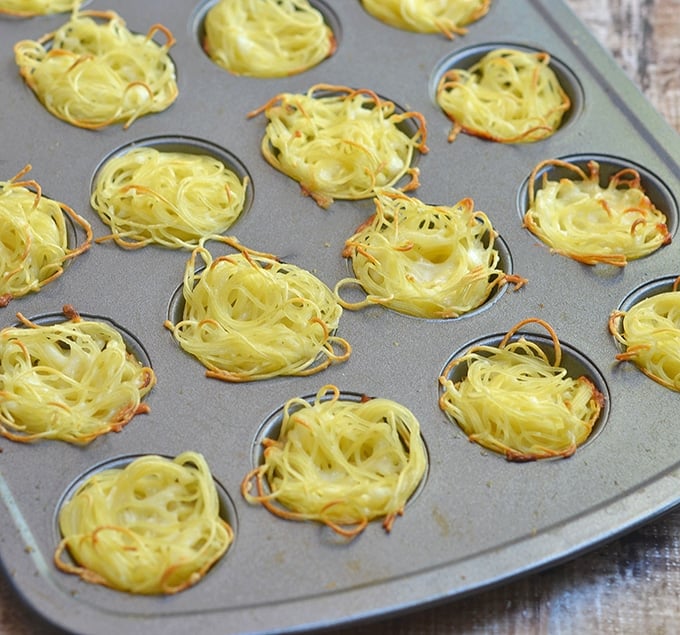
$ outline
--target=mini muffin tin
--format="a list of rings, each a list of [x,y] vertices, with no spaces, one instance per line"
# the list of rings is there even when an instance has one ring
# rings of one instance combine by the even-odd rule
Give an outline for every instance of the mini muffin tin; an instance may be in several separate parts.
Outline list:
[[[314,272],[330,287],[349,272],[341,253],[344,242],[373,211],[373,201],[336,201],[325,211],[301,193],[296,183],[267,164],[259,152],[266,119],[246,116],[281,92],[305,92],[316,83],[367,88],[427,118],[429,152],[418,158],[421,185],[413,194],[427,203],[451,205],[468,196],[491,220],[500,237],[505,271],[527,278],[522,289],[505,288],[478,310],[456,319],[424,321],[377,306],[343,314],[338,331],[353,347],[351,358],[316,375],[234,384],[206,378],[199,362],[180,349],[163,323],[174,316],[188,252],[149,247],[127,252],[108,240],[75,259],[58,280],[0,310],[0,325],[15,324],[17,311],[35,320],[48,320],[66,304],[119,325],[154,368],[158,382],[146,399],[151,413],[138,416],[119,433],[108,434],[84,448],[51,441],[26,445],[0,439],[0,557],[10,579],[33,609],[58,626],[76,633],[246,633],[287,632],[337,626],[395,613],[461,596],[575,555],[661,514],[680,501],[680,437],[677,433],[677,394],[648,379],[630,363],[616,363],[618,348],[607,327],[609,313],[638,296],[665,290],[679,273],[677,241],[623,268],[589,267],[553,253],[522,227],[527,178],[536,164],[548,158],[597,159],[607,174],[626,164],[640,169],[676,238],[680,184],[678,138],[563,3],[556,0],[495,0],[486,16],[454,40],[396,30],[367,15],[358,0],[314,1],[335,31],[338,51],[312,70],[287,78],[266,80],[233,76],[214,64],[201,49],[202,17],[211,2],[92,1],[87,8],[117,10],[133,31],[144,33],[157,21],[169,28],[178,40],[170,52],[177,68],[179,97],[169,110],[137,120],[127,131],[117,125],[96,132],[75,128],[49,115],[18,75],[11,44],[55,30],[68,16],[0,20],[1,64],[2,180],[8,180],[28,162],[45,195],[68,204],[91,222],[96,237],[110,233],[89,205],[91,182],[104,159],[138,143],[216,153],[252,179],[247,209],[229,231],[245,245]],[[260,458],[259,440],[277,421],[281,406],[293,396],[311,397],[327,383],[347,394],[393,398],[413,411],[420,423],[429,458],[427,475],[388,535],[377,521],[348,544],[318,524],[282,520],[241,498],[240,483]],[[203,453],[212,471],[236,538],[229,550],[198,585],[172,597],[139,597],[92,585],[58,571],[51,560],[59,539],[56,519],[61,502],[87,474],[149,452],[173,457],[187,449]],[[593,436],[569,458],[515,464],[470,442],[438,407],[438,377],[451,357],[480,342],[497,342],[513,325],[528,317],[540,317],[555,328],[571,368],[591,375],[607,401]],[[462,134],[451,144],[446,140],[451,124],[433,100],[438,78],[454,60],[471,60],[500,45],[548,51],[574,105],[554,136],[533,144],[501,145]],[[547,342],[541,330],[527,325],[526,336]],[[214,257],[230,251],[225,245],[207,243]]]

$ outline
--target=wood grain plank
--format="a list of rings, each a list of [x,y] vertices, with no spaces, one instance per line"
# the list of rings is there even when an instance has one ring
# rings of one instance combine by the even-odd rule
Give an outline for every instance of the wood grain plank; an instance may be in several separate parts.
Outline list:
[[[673,127],[680,131],[680,0],[566,0],[568,4],[584,22],[603,46],[610,51],[621,67]]]

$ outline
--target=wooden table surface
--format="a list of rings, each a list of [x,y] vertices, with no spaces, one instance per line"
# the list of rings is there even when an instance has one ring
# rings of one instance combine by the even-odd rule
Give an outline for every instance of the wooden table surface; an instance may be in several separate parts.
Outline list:
[[[680,631],[680,513],[678,509],[618,540],[569,562],[470,597],[368,625],[338,630],[338,635],[443,635],[453,633],[515,634],[572,633],[670,634]],[[566,0],[604,46],[610,50],[623,69],[675,129],[680,131],[680,0]],[[5,578],[0,574],[0,635],[57,635],[62,632],[46,624],[23,605]],[[680,145],[680,136],[668,142]]]

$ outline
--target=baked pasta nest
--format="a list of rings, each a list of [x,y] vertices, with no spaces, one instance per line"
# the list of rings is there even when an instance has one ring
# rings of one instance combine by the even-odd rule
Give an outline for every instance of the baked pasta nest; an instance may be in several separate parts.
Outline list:
[[[263,157],[274,167],[299,183],[303,194],[311,196],[321,208],[328,208],[335,199],[358,200],[372,197],[377,189],[396,186],[404,192],[418,187],[419,168],[412,166],[416,152],[427,153],[425,119],[419,112],[398,112],[394,103],[383,99],[370,90],[323,84],[312,86],[306,94],[282,93],[248,115],[252,117],[262,113],[268,120],[261,146]]]
[[[0,15],[10,15],[15,17],[24,18],[32,17],[40,15],[47,15],[72,11],[81,4],[82,0],[0,0]]]
[[[248,502],[262,505],[275,515],[288,520],[320,522],[345,538],[352,539],[362,532],[372,519],[383,518],[383,528],[389,532],[398,516],[403,514],[405,505],[420,483],[427,468],[427,456],[418,421],[413,414],[401,404],[385,398],[363,398],[358,401],[342,398],[337,386],[327,385],[320,389],[313,400],[294,398],[285,403],[280,430],[275,438],[264,438],[264,462],[246,475],[242,483],[242,494]]]
[[[497,48],[486,54],[468,69],[453,68],[445,73],[439,81],[436,96],[438,104],[453,123],[448,140],[453,141],[461,131],[491,141],[503,143],[532,143],[547,138],[556,132],[571,104],[570,99],[550,65],[550,55],[545,52],[529,52],[507,48]]]
[[[15,59],[22,77],[44,106],[51,114],[75,126],[91,129],[99,129],[121,121],[126,129],[140,116],[165,110],[175,101],[178,93],[174,65],[168,53],[175,41],[170,31],[160,24],[153,25],[145,35],[129,32],[121,16],[113,11],[74,11],[69,21],[58,29],[35,40],[21,40],[14,45]],[[167,39],[161,46],[152,37],[159,32]]]
[[[0,434],[13,441],[28,442],[45,439],[59,440],[74,444],[84,445],[109,432],[120,432],[136,415],[150,411],[142,400],[155,384],[156,378],[152,369],[144,365],[129,352],[121,333],[108,322],[94,319],[84,319],[68,304],[63,310],[68,321],[48,324],[37,324],[18,314],[21,325],[7,327],[0,331]]]
[[[497,290],[509,282],[520,288],[527,280],[504,272],[500,266],[500,257],[495,245],[496,233],[488,217],[482,211],[475,211],[473,199],[465,198],[453,206],[433,206],[394,190],[379,190],[375,199],[376,213],[361,225],[345,244],[343,256],[351,260],[354,277],[340,280],[335,287],[335,293],[344,308],[355,310],[378,303],[403,314],[426,318],[448,318],[457,317],[480,306]],[[353,303],[340,298],[340,291],[350,285],[359,285],[366,293],[365,300]]]
[[[204,19],[205,36],[203,46],[209,57],[220,66],[235,74],[263,78],[285,77],[305,71],[315,66],[335,52],[337,45],[333,32],[324,20],[323,14],[306,0],[222,0],[211,7]]]
[[[185,269],[183,288],[184,307],[181,319],[175,325],[170,319],[164,323],[183,349],[195,357],[207,368],[206,376],[230,382],[245,382],[287,375],[304,376],[318,373],[332,364],[347,361],[352,350],[348,342],[335,334],[342,311],[331,290],[310,272],[291,264],[282,263],[274,256],[246,248],[229,236],[215,239],[234,248],[237,253],[214,258],[202,244],[193,251]],[[203,260],[204,268],[196,265]]]
[[[448,363],[439,379],[441,390],[439,407],[456,422],[470,440],[513,461],[526,461],[555,457],[570,457],[589,436],[604,404],[604,396],[587,376],[571,377],[561,363],[562,355],[561,346],[553,327],[539,318],[529,318],[520,322],[510,329],[498,345],[478,345]],[[535,342],[521,336],[516,340],[510,340],[524,325],[534,322],[548,330],[554,347],[554,360]]]
[[[364,8],[367,12],[379,20],[391,26],[405,30],[423,33],[441,33],[451,40],[457,35],[464,35],[467,31],[466,26],[482,18],[489,10],[492,0],[361,0]]]
[[[41,186],[34,180],[22,180],[31,169],[30,164],[8,181],[0,182],[0,282],[0,307],[7,306],[11,300],[39,290],[62,274],[67,263],[90,248],[92,241],[92,232],[90,224],[67,205],[43,196]],[[72,245],[68,224],[71,220],[74,228],[82,229],[83,237],[81,244]]]
[[[588,161],[586,170],[568,161],[553,159],[540,162],[532,172],[528,186],[528,208],[524,216],[524,226],[555,252],[588,265],[605,264],[623,267],[630,261],[650,254],[672,241],[665,214],[656,208],[643,189],[639,173],[633,168],[623,168],[612,175],[605,186],[601,185],[600,165],[594,160]],[[545,168],[562,168],[574,174],[574,178],[549,179],[550,170]]]
[[[625,349],[615,356],[618,361],[630,361],[647,376],[668,389],[680,392],[680,292],[678,288],[680,278],[676,278],[672,286],[672,290],[652,295],[636,303],[627,310],[618,310],[611,312],[609,320],[609,329],[613,337]]]
[[[172,459],[154,455],[140,456],[122,468],[111,468],[95,473],[86,480],[60,509],[58,519],[62,538],[54,554],[54,562],[61,571],[78,576],[87,582],[134,594],[175,594],[197,584],[211,567],[223,556],[233,541],[233,529],[219,514],[219,499],[209,467],[201,453],[187,451]],[[64,557],[68,553],[75,563]]]
[[[97,238],[96,242],[112,240],[125,249],[135,249],[154,244],[171,249],[194,249],[203,238],[226,231],[240,217],[245,205],[249,181],[247,176],[242,179],[218,158],[207,154],[183,152],[160,151],[151,147],[138,147],[107,161],[98,173],[91,196],[91,205],[112,231],[110,235]]]

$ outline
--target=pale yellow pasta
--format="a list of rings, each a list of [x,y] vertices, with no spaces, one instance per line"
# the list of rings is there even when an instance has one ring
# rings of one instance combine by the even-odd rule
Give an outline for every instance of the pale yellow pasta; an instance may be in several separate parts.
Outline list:
[[[561,366],[561,348],[554,330],[544,321],[533,318],[519,323],[509,331],[498,346],[476,345],[463,355],[450,361],[440,377],[441,393],[439,403],[441,409],[451,417],[471,440],[495,452],[504,454],[508,460],[525,461],[553,457],[568,457],[588,438],[604,404],[604,397],[589,378],[582,376],[575,378],[568,375],[566,369]],[[538,344],[522,337],[514,341],[509,341],[518,329],[532,321],[545,327],[553,339],[555,359],[552,363]],[[459,365],[465,372],[456,382],[451,375]]]
[[[336,284],[335,291],[341,305],[348,309],[358,309],[374,304],[380,304],[402,313],[425,318],[447,318],[456,317],[480,306],[494,291],[510,281],[518,287],[524,284],[524,279],[505,273],[499,266],[500,255],[494,246],[496,234],[487,216],[482,211],[475,211],[472,199],[465,198],[453,206],[433,206],[394,190],[383,190],[375,197],[376,213],[358,228],[357,232],[346,241],[343,255],[351,260],[355,277],[342,279]],[[352,303],[341,298],[339,293],[344,287],[359,284],[367,294],[366,300]]]
[[[304,194],[312,197],[321,207],[326,208],[336,199],[364,199],[373,196],[377,188],[397,186],[404,192],[418,187],[419,169],[411,166],[416,152],[427,153],[425,119],[417,112],[398,113],[393,103],[380,98],[370,90],[356,90],[342,86],[315,85],[305,94],[282,93],[248,116],[254,116],[262,112],[268,120],[261,148],[264,157],[272,166],[298,182]],[[417,128],[411,133],[404,131],[401,124],[412,119],[417,122]],[[403,185],[398,184],[406,177],[409,181]]]
[[[548,160],[538,164],[533,170],[529,183],[529,205],[524,217],[524,226],[554,251],[588,265],[600,263],[623,267],[629,261],[648,255],[671,241],[671,235],[666,224],[666,216],[655,207],[642,188],[639,173],[631,168],[624,168],[612,175],[605,187],[600,184],[600,168],[596,161],[588,161],[587,172],[575,164],[559,160]],[[575,178],[566,177],[550,180],[549,173],[545,168],[550,166],[565,168],[575,173]],[[535,183],[542,174],[540,187]]]
[[[0,307],[6,306],[12,299],[37,291],[61,275],[67,262],[91,248],[92,232],[89,223],[65,204],[43,197],[40,185],[35,180],[21,180],[32,167],[28,165],[9,181],[0,182]],[[70,245],[67,218],[71,219],[84,235],[80,245]]]
[[[113,239],[119,246],[130,249],[143,247],[151,243],[174,249],[193,249],[202,238],[226,231],[238,218],[244,208],[248,178],[242,179],[222,162],[213,156],[183,152],[160,151],[151,147],[139,147],[107,161],[98,174],[91,197],[91,204],[101,218],[112,230],[112,234],[96,241]]]
[[[76,7],[80,5],[82,0],[0,0],[0,14],[12,15],[18,17],[30,17],[40,15],[46,15],[71,11]]]
[[[67,573],[74,574],[88,582],[135,594],[174,594],[198,583],[206,573],[225,553],[233,541],[233,529],[219,514],[219,500],[215,484],[205,458],[199,453],[187,451],[172,459],[150,454],[140,457],[121,468],[111,468],[95,473],[85,481],[59,511],[59,526],[62,536],[54,557],[56,566]],[[66,561],[66,552],[72,557],[76,564]]]
[[[663,386],[675,391],[680,391],[680,291],[674,290],[654,295],[640,301],[626,311],[614,311],[610,316],[609,325],[610,331],[616,340],[625,348],[624,352],[617,355],[616,359],[620,361],[631,361],[646,375]]]
[[[449,38],[466,33],[465,26],[480,19],[488,12],[492,0],[362,0],[363,5],[367,12],[388,25],[405,30],[423,33],[442,33]]]
[[[359,401],[342,399],[337,387],[329,385],[320,389],[312,403],[301,398],[293,398],[285,404],[280,432],[276,438],[264,438],[264,462],[245,476],[242,486],[243,497],[252,504],[261,504],[275,515],[292,520],[311,520],[321,522],[343,536],[353,538],[364,530],[369,521],[382,517],[385,530],[390,531],[397,516],[403,514],[405,505],[420,483],[427,468],[427,456],[418,421],[410,410],[395,401],[382,398],[369,398]],[[254,483],[257,491],[251,492]]]
[[[22,77],[44,106],[51,114],[73,125],[95,130],[121,121],[126,129],[140,116],[165,110],[175,101],[178,91],[175,76],[175,67],[167,52],[175,42],[167,28],[159,24],[153,25],[146,35],[132,33],[126,28],[124,20],[114,11],[75,11],[67,23],[37,40],[22,40],[14,46],[15,59]],[[159,31],[167,39],[163,45],[157,44],[152,38]]]
[[[204,47],[208,55],[220,66],[235,74],[264,78],[284,77],[308,70],[334,53],[336,42],[333,32],[325,22],[322,13],[306,0],[221,0],[210,8],[205,17],[204,24],[205,32]]]
[[[550,55],[544,52],[531,53],[512,49],[501,48],[490,51],[468,69],[451,69],[441,77],[437,90],[437,102],[444,112],[454,122],[448,140],[453,141],[460,131],[492,141],[506,143],[531,143],[550,137],[559,127],[565,113],[571,107],[570,99],[550,66]]]
[[[65,309],[68,321],[45,325],[33,323],[18,314],[23,326],[7,327],[0,331],[0,434],[13,441],[28,442],[45,439],[59,440],[75,444],[85,444],[110,431],[118,432],[137,415],[148,412],[149,408],[142,400],[155,384],[155,375],[152,369],[143,365],[127,350],[124,339],[116,329],[104,321],[83,319],[68,305]]]
[[[184,306],[182,319],[174,324],[168,319],[165,324],[183,349],[198,359],[207,369],[206,376],[232,382],[251,381],[286,375],[308,375],[320,372],[332,364],[347,361],[351,350],[348,341],[335,335],[342,310],[329,288],[311,273],[293,265],[279,262],[274,256],[247,249],[227,236],[221,240],[237,249],[238,253],[214,259],[205,247],[196,247],[185,269],[183,288]],[[206,265],[196,270],[199,258]]]

